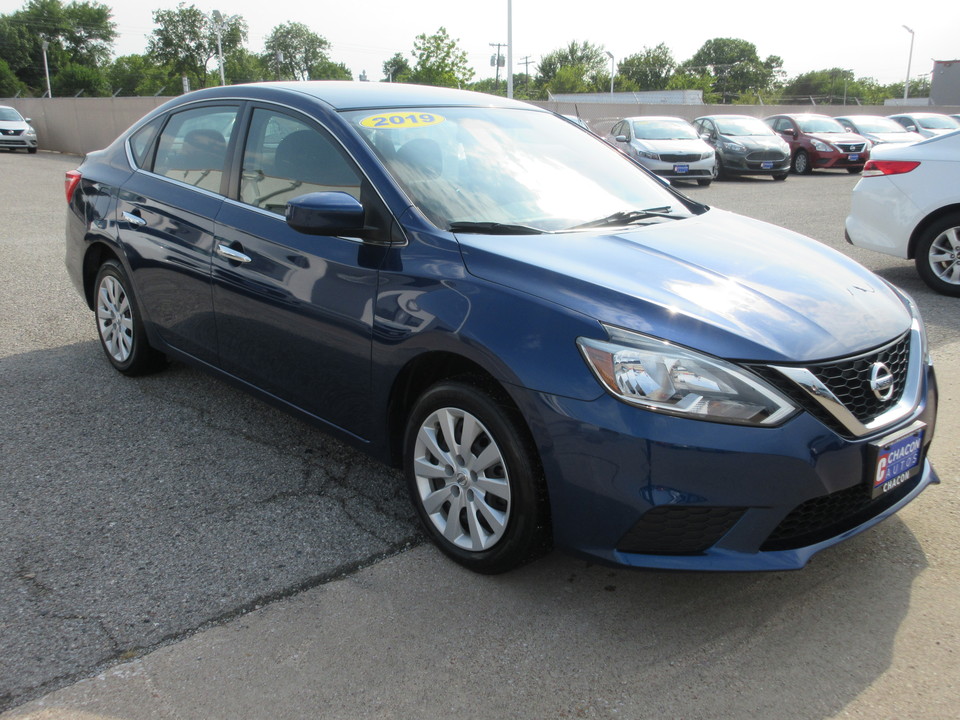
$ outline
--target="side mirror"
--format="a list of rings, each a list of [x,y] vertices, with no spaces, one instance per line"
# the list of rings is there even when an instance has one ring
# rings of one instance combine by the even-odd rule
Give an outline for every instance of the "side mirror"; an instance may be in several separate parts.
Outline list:
[[[911,132],[918,132],[916,125],[911,124],[906,126],[906,130],[910,131]]]
[[[24,122],[28,123],[28,124],[32,122],[32,119],[28,117],[26,117],[22,119],[24,119]]]
[[[618,142],[624,143],[628,142],[628,138],[624,135],[619,135],[614,138]]]
[[[702,133],[701,132],[700,137],[703,141],[707,142],[715,139],[712,133]]]
[[[296,197],[287,202],[285,214],[287,224],[296,231],[312,235],[331,235],[357,233],[364,228],[364,208],[353,196],[343,192],[313,192]]]

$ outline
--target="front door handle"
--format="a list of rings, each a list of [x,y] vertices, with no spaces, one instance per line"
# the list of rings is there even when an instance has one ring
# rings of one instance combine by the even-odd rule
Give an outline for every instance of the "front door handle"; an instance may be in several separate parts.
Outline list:
[[[252,258],[247,255],[219,242],[216,249],[217,254],[231,262],[244,263],[248,263],[252,261]]]
[[[122,214],[123,219],[128,222],[131,226],[136,227],[141,227],[147,224],[147,221],[138,215],[127,211],[123,211]]]

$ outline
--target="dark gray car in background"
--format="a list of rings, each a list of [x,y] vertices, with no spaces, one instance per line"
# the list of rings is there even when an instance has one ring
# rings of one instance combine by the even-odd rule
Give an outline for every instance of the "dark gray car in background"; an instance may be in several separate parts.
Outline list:
[[[718,177],[740,174],[745,175],[771,175],[774,180],[785,180],[790,170],[791,158],[789,146],[760,119],[743,115],[711,115],[697,118],[692,123],[702,138],[716,150]]]

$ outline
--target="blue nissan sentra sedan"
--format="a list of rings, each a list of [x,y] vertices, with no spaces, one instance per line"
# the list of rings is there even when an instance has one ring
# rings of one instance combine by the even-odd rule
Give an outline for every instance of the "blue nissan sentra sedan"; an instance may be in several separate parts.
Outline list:
[[[310,82],[218,87],[190,93],[162,105],[67,175],[66,263],[73,282],[93,312],[106,359],[120,372],[135,376],[161,369],[171,357],[214,373],[405,470],[409,492],[426,532],[442,551],[471,570],[503,573],[556,546],[608,563],[642,567],[705,570],[776,570],[802,567],[814,553],[881,522],[938,480],[926,456],[935,428],[937,389],[922,322],[912,299],[844,256],[793,232],[702,205],[671,189],[603,141],[545,110],[488,95],[400,84]]]

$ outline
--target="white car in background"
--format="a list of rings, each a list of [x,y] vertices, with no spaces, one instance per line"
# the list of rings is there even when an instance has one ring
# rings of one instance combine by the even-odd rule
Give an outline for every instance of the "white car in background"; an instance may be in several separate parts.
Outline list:
[[[25,118],[11,106],[0,105],[0,148],[11,150],[25,149],[29,153],[33,154],[37,152],[38,146],[36,131],[30,124],[30,118]]]
[[[897,122],[909,131],[916,132],[926,138],[948,133],[960,128],[960,122],[949,115],[938,113],[915,112],[892,115],[888,117]]]
[[[875,149],[852,193],[851,211],[846,220],[846,239],[854,245],[906,259],[914,259],[919,275],[931,288],[943,294],[960,297],[960,130],[936,136],[915,144],[883,144]]]
[[[873,115],[847,115],[834,118],[847,130],[867,138],[873,146],[888,143],[909,143],[922,141],[925,137],[918,133],[910,131],[891,118]]]
[[[643,116],[620,119],[613,127],[606,141],[639,162],[658,176],[672,180],[696,182],[702,186],[708,186],[717,175],[715,150],[702,140],[689,121],[677,117],[659,116]]]

